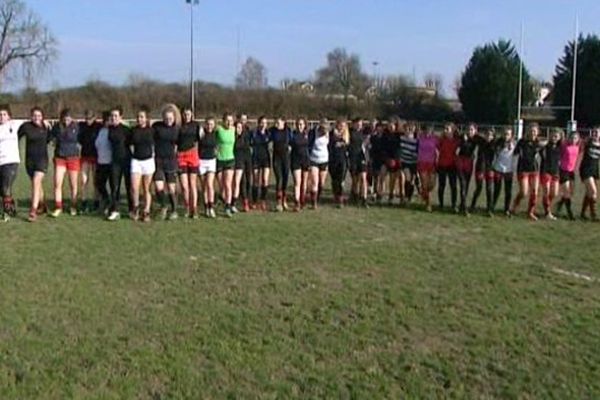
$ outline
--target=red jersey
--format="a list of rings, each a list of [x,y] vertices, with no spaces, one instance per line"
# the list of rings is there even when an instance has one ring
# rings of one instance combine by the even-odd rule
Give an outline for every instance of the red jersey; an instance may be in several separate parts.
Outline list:
[[[458,147],[458,140],[455,138],[441,137],[438,143],[438,150],[439,154],[438,163],[438,167],[446,168],[450,168],[455,167],[456,163],[456,151]]]

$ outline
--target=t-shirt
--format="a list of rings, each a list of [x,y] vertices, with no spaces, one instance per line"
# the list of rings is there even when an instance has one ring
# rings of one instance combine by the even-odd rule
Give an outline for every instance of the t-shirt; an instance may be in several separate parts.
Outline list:
[[[517,171],[518,173],[527,172],[538,172],[540,167],[539,158],[539,154],[540,146],[538,142],[526,139],[520,139],[517,143],[515,153],[518,157]]]
[[[560,169],[567,172],[574,172],[579,154],[580,148],[580,144],[571,144],[566,141],[562,141],[561,144]]]
[[[168,126],[164,122],[160,121],[153,124],[154,134],[154,140],[156,155],[157,158],[164,159],[175,159],[176,157],[175,147],[178,141],[180,128],[175,125]]]
[[[471,138],[463,136],[459,139],[458,150],[458,156],[462,158],[470,158],[472,159],[477,148],[477,142],[475,138]]]
[[[199,140],[200,127],[198,123],[194,121],[187,123],[183,124],[180,129],[177,144],[179,152],[189,151],[189,150],[193,149],[196,144]]]
[[[55,143],[56,146],[55,151],[55,158],[65,158],[80,157],[79,130],[79,124],[73,121],[69,126],[65,126],[61,123],[55,124],[51,131],[51,138]]]
[[[201,160],[211,160],[216,158],[216,147],[217,145],[216,140],[216,136],[215,131],[208,131],[206,130],[201,132],[200,137],[199,156]]]
[[[432,135],[421,135],[418,140],[418,151],[417,158],[418,162],[435,163],[437,154],[438,140],[436,136]]]
[[[112,162],[112,153],[111,144],[109,140],[109,127],[102,127],[99,131],[95,141],[95,145],[98,157],[97,158],[97,163],[100,165],[110,165]]]
[[[403,164],[408,164],[412,165],[417,163],[418,149],[418,139],[414,137],[402,136],[400,139],[400,159]]]
[[[286,157],[289,153],[289,145],[291,133],[290,133],[289,129],[285,128],[282,130],[272,127],[269,132],[271,141],[273,144],[273,157]]]
[[[0,125],[0,165],[14,164],[20,162],[18,138],[18,132],[12,121],[9,121]]]
[[[132,129],[129,141],[129,145],[133,147],[133,152],[132,157],[137,160],[146,160],[152,158],[154,154],[154,129],[148,126],[144,127],[137,126]]]
[[[442,137],[438,142],[438,150],[439,154],[438,161],[438,166],[444,168],[450,168],[455,167],[456,163],[456,151],[458,147],[458,140],[454,137]]]
[[[493,166],[494,171],[501,173],[512,173],[513,169],[514,153],[516,145],[513,141],[507,142],[503,139],[497,143],[497,150],[496,155]]]
[[[561,147],[560,143],[554,142],[549,142],[540,150],[541,160],[541,165],[540,169],[541,173],[549,174],[551,175],[558,176],[559,172],[559,165],[561,153]]]
[[[49,130],[45,125],[39,126],[31,122],[24,122],[18,130],[18,135],[19,139],[25,136],[26,142],[26,160],[35,161],[48,160],[47,147],[49,136]]]
[[[229,161],[234,160],[235,130],[233,127],[227,129],[221,126],[219,126],[216,131],[217,153],[217,161]]]
[[[110,143],[112,156],[112,161],[116,163],[126,161],[129,157],[129,150],[127,144],[129,140],[130,132],[129,128],[123,124],[120,124],[116,126],[110,126],[109,129],[108,138]]]
[[[103,125],[93,121],[91,125],[86,122],[81,122],[79,125],[79,135],[78,140],[81,146],[81,157],[97,157],[95,142],[98,132]]]
[[[323,164],[329,162],[329,136],[326,134],[321,135],[318,133],[313,131],[312,135],[315,135],[311,141],[310,152],[310,161],[317,164]]]
[[[269,145],[270,139],[269,135],[267,131],[262,132],[257,129],[251,136],[251,145],[253,149],[253,159],[258,161],[259,160],[267,160],[270,158],[269,149]]]

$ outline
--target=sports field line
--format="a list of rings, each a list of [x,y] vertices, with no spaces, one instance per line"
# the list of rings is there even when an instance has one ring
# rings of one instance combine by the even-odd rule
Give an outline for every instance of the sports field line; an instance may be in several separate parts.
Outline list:
[[[559,274],[575,278],[584,280],[590,282],[597,282],[600,280],[599,279],[592,276],[587,275],[579,273],[574,271],[570,271],[558,268],[552,268],[552,271],[558,274]]]

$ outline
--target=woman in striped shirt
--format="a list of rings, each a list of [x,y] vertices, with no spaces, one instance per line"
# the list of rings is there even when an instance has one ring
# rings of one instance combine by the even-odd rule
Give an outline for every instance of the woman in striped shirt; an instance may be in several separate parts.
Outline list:
[[[400,138],[399,155],[402,170],[401,177],[401,186],[403,186],[403,191],[401,191],[401,202],[403,205],[406,201],[410,202],[414,193],[414,190],[417,185],[417,170],[418,148],[418,141],[415,136],[418,129],[417,123],[411,122],[406,125],[406,133]]]

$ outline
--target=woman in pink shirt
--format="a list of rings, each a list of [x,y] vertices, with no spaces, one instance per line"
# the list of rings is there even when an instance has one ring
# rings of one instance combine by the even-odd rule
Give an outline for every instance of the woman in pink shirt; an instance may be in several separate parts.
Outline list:
[[[565,206],[569,220],[574,220],[574,217],[571,206],[571,200],[574,190],[575,172],[580,161],[580,150],[581,144],[579,134],[574,131],[567,140],[561,141],[559,172],[559,179],[561,187],[561,199],[558,204],[557,213],[560,213],[563,205]]]
[[[434,127],[430,126],[427,130],[422,132],[418,139],[417,170],[421,183],[421,194],[427,211],[431,213],[432,209],[430,198],[431,193],[435,185],[436,179],[435,173],[438,155],[438,139],[434,133]]]

